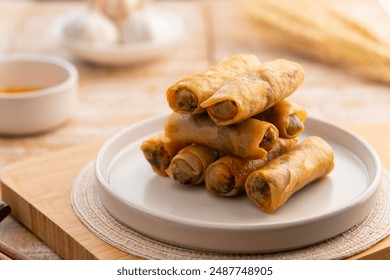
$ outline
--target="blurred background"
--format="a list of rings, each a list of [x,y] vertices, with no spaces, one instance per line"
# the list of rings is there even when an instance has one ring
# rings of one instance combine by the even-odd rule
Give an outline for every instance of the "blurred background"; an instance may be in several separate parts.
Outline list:
[[[165,90],[179,79],[203,70],[227,56],[240,53],[253,53],[263,62],[280,58],[292,60],[301,64],[305,70],[305,81],[298,90],[291,95],[290,99],[306,108],[310,117],[320,118],[339,125],[381,124],[390,121],[390,28],[389,1],[363,0],[322,0],[318,1],[302,0],[209,0],[147,0],[140,9],[154,9],[157,14],[166,12],[159,23],[158,17],[144,17],[150,21],[154,20],[154,35],[159,40],[141,43],[136,41],[113,45],[105,45],[103,38],[109,37],[104,28],[93,29],[99,24],[89,24],[87,29],[94,34],[94,41],[59,37],[54,28],[58,21],[73,13],[90,9],[92,1],[81,0],[65,1],[0,0],[0,57],[18,53],[36,53],[52,55],[66,59],[76,66],[80,74],[78,103],[70,120],[54,131],[34,136],[14,137],[0,136],[0,168],[15,161],[73,145],[107,137],[122,128],[149,117],[170,112],[165,97]],[[10,216],[0,224],[0,238],[16,245],[30,255],[37,258],[57,258],[55,254],[32,236],[20,241],[20,236],[28,232]],[[82,48],[87,54],[98,53],[91,59],[84,59],[74,52],[77,47]],[[114,55],[117,63],[112,66],[109,62]],[[165,44],[169,37],[171,41],[167,49]],[[173,17],[178,20],[166,24]],[[160,50],[159,56],[151,56]],[[137,19],[142,19],[142,12]]]

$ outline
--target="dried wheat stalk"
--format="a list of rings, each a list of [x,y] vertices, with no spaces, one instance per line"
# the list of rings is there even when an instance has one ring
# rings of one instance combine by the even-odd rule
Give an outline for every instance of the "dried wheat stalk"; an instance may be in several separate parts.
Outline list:
[[[259,32],[269,41],[311,57],[334,64],[339,65],[365,77],[386,83],[390,83],[390,44],[377,38],[374,33],[352,19],[345,16],[338,12],[325,1],[297,0],[247,0],[246,5],[246,12],[257,25]]]

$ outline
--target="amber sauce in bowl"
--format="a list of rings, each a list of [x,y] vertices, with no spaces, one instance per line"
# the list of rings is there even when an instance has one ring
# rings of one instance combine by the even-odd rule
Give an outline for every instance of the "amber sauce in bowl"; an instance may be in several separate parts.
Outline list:
[[[22,93],[31,92],[43,89],[44,88],[36,87],[31,87],[25,86],[27,87],[20,87],[12,88],[14,87],[6,88],[0,88],[0,93],[9,94],[15,94]]]
[[[51,130],[58,127],[71,117],[73,105],[77,97],[77,92],[78,74],[77,70],[72,64],[61,58],[52,56],[37,54],[17,54],[13,55],[6,55],[0,58],[0,135],[26,135],[39,133]]]

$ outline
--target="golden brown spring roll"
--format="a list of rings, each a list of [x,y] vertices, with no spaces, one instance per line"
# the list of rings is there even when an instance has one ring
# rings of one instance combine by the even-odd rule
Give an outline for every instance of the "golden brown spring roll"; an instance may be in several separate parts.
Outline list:
[[[268,151],[272,150],[276,143],[278,138],[278,131],[276,127],[270,123],[254,119],[249,119],[239,124],[228,126],[218,126],[211,120],[207,114],[201,114],[191,115],[185,114],[173,113],[167,117],[165,124],[165,135],[173,142],[177,141],[187,143],[196,143],[204,145],[214,149],[224,154],[233,154],[248,158],[259,159],[266,159]]]
[[[300,106],[294,103],[287,100],[282,100],[262,113],[255,115],[254,118],[272,123],[278,128],[279,132],[279,137],[288,139],[296,137],[304,131],[304,123],[307,117],[307,112]]]
[[[247,196],[262,210],[267,213],[272,213],[284,204],[293,194],[312,182],[326,175],[331,172],[334,166],[334,157],[332,149],[324,140],[316,136],[311,136],[306,138],[299,143],[291,150],[272,160],[249,175],[246,181],[245,186]]]
[[[298,88],[303,81],[304,77],[304,70],[299,64],[287,60],[279,59],[261,65],[257,68],[232,78],[213,95],[201,104],[201,107],[206,108],[209,115],[218,125],[227,125],[237,123],[264,111],[290,95]]]
[[[166,170],[168,167],[172,158],[184,147],[189,144],[176,141],[173,143],[161,133],[142,142],[141,147],[140,147],[143,153],[145,158],[150,164],[154,172],[155,172],[159,175],[163,176],[167,176]]]
[[[214,150],[206,146],[201,145],[194,143],[194,144],[187,146],[178,152],[172,159],[169,166],[165,172],[173,179],[183,184],[201,184],[204,180],[204,174],[207,167],[218,158],[218,153]]]
[[[267,162],[291,149],[297,143],[297,139],[283,139],[279,138],[277,143],[272,151],[269,152],[266,159],[249,159],[233,155],[227,155],[220,158],[211,164],[206,170],[204,178],[206,188],[210,192],[222,196],[233,196],[245,192],[245,182],[249,174],[261,167]]]
[[[184,78],[170,87],[168,89],[166,93],[167,100],[170,107],[173,111],[183,113],[192,113],[197,114],[205,111],[206,110],[200,107],[201,103],[212,95],[229,79],[237,75],[245,72],[252,68],[261,64],[261,63],[256,56],[249,54],[241,54],[225,58],[219,63],[212,66],[203,72]]]

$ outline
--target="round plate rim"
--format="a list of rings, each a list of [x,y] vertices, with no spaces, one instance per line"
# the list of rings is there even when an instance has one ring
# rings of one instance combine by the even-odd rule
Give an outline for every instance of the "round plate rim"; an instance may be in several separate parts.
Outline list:
[[[155,218],[164,220],[170,223],[174,223],[200,228],[214,228],[220,230],[238,230],[242,231],[263,230],[271,230],[284,229],[310,223],[319,221],[321,219],[327,219],[334,216],[340,215],[345,212],[370,198],[376,191],[380,185],[381,175],[380,160],[374,149],[363,139],[352,132],[316,118],[309,117],[307,122],[315,122],[330,127],[348,135],[358,141],[369,153],[374,161],[376,171],[373,180],[368,183],[365,191],[352,199],[344,206],[323,215],[302,219],[297,219],[289,222],[281,223],[271,223],[267,225],[240,224],[220,223],[216,224],[212,222],[204,221],[195,221],[165,213],[157,213],[147,208],[132,203],[122,197],[114,190],[101,172],[101,162],[106,151],[116,141],[130,132],[134,130],[140,129],[146,125],[159,121],[167,116],[166,114],[150,118],[127,127],[115,134],[103,144],[99,150],[94,163],[95,176],[98,182],[113,198],[118,200],[137,211],[142,212]]]

